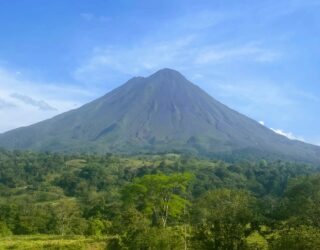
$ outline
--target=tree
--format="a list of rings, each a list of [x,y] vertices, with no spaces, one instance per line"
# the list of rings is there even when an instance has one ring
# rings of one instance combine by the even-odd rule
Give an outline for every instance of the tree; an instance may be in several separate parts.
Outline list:
[[[176,218],[183,214],[185,206],[189,203],[186,198],[186,189],[192,177],[190,174],[176,174],[168,175],[159,174],[155,175],[146,175],[141,178],[135,179],[133,183],[126,186],[123,191],[123,200],[126,205],[134,207],[148,216],[152,219],[154,225],[161,224],[165,229],[169,218]]]
[[[238,249],[245,244],[245,237],[250,231],[250,223],[253,218],[253,214],[251,207],[253,199],[247,192],[227,189],[216,189],[218,190],[209,191],[198,200],[195,203],[192,213],[193,217],[193,221],[196,227],[195,232],[194,241],[197,249],[213,249],[217,250],[230,249]]]
[[[185,242],[183,228],[181,227],[150,227],[150,220],[142,213],[133,208],[129,208],[128,210],[124,211],[122,215],[121,228],[121,237],[116,238],[109,244],[108,249],[123,249],[134,250],[139,249],[162,250],[179,250],[184,249]]]
[[[81,211],[79,207],[75,201],[73,200],[69,200],[65,199],[57,204],[52,208],[55,220],[56,231],[61,235],[74,234],[83,234],[86,230],[85,220],[81,217]]]

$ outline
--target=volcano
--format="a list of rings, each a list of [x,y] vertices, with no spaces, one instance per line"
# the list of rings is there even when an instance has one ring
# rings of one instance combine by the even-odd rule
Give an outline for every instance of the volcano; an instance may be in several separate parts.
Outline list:
[[[162,69],[148,77],[134,77],[118,88],[95,100],[77,109],[66,112],[55,117],[30,126],[16,129],[0,135],[0,147],[11,149],[76,153],[85,152],[129,154],[179,152],[203,155],[226,156],[242,156],[274,157],[307,162],[320,162],[320,147],[287,138],[274,132],[257,122],[233,110],[216,100],[201,89],[189,81],[180,73],[171,69]]]

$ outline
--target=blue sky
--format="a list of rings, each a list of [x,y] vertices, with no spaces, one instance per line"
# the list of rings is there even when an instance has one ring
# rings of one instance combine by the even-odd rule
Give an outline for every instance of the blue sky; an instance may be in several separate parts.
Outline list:
[[[0,3],[0,132],[21,126],[28,125],[81,105],[102,95],[123,83],[131,77],[139,75],[146,76],[161,68],[168,67],[178,70],[218,100],[258,121],[263,121],[266,126],[286,135],[320,145],[320,69],[320,0],[267,0],[261,1],[251,0],[169,1],[165,0],[157,1],[59,0],[7,0]]]

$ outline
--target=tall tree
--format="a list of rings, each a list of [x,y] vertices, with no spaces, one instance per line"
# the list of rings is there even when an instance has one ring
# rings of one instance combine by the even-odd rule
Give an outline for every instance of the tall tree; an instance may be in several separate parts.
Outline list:
[[[160,224],[164,229],[167,225],[169,218],[176,218],[182,215],[184,212],[185,207],[188,202],[186,198],[186,189],[192,177],[190,174],[176,174],[168,175],[158,174],[156,175],[147,175],[141,178],[135,179],[133,183],[126,186],[123,191],[123,200],[126,205],[133,206],[148,216],[153,220],[153,224],[156,225]]]

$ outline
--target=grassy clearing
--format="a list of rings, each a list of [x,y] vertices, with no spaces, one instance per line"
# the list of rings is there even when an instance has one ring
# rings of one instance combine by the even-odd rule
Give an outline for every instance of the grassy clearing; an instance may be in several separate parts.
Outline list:
[[[73,236],[58,236],[38,235],[33,236],[16,236],[4,237],[0,238],[0,250],[14,249],[21,250],[38,250],[42,249],[51,250],[61,250],[65,249],[72,250],[80,250],[84,249],[93,250],[99,250],[106,249],[107,245],[108,237],[95,237]]]

